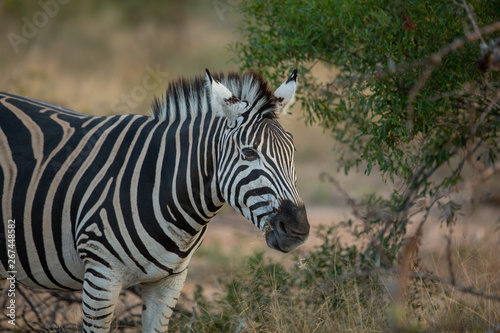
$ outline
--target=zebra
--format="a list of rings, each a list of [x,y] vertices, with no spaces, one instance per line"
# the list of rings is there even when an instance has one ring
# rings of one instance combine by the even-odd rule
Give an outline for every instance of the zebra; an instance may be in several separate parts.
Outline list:
[[[122,288],[140,284],[142,293],[142,326],[144,332],[165,332],[184,283],[189,261],[202,242],[209,222],[226,202],[264,232],[268,247],[283,252],[291,251],[307,240],[310,228],[304,204],[296,189],[296,173],[293,161],[295,150],[292,136],[277,121],[294,100],[297,77],[296,68],[284,83],[273,91],[261,75],[252,72],[241,75],[237,73],[211,75],[209,71],[193,79],[182,78],[169,84],[165,94],[152,102],[151,115],[133,115],[91,116],[38,100],[0,92],[0,184],[3,233],[0,237],[0,273],[5,279],[14,276],[16,281],[31,287],[82,292],[83,331],[109,332],[117,299]],[[15,262],[9,260],[11,253],[15,253]]]

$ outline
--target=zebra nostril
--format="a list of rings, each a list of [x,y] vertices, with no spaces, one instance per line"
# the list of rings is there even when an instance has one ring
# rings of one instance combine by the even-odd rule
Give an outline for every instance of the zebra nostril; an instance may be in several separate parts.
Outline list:
[[[277,228],[279,232],[286,235],[288,233],[284,222],[280,220],[277,224]]]

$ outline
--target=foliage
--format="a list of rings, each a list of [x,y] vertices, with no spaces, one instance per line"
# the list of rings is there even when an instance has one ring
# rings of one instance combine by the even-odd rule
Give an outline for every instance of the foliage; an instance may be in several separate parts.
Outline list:
[[[291,269],[275,264],[265,264],[261,256],[251,257],[248,271],[225,280],[224,291],[218,301],[218,310],[212,311],[208,319],[198,318],[205,324],[218,322],[217,312],[232,323],[225,331],[269,331],[278,332],[301,331],[442,331],[485,330],[498,319],[494,312],[483,313],[488,322],[470,314],[484,309],[481,297],[492,300],[497,308],[500,298],[487,292],[460,285],[455,278],[450,239],[446,251],[450,281],[434,276],[421,267],[419,251],[422,228],[434,206],[439,210],[439,219],[449,225],[455,222],[462,205],[450,199],[451,192],[486,179],[500,170],[497,158],[500,147],[500,20],[500,1],[468,1],[398,0],[390,2],[378,0],[359,1],[345,0],[284,0],[280,1],[242,0],[239,7],[243,20],[239,29],[244,38],[231,46],[242,69],[261,70],[278,85],[292,67],[298,67],[300,75],[298,97],[309,123],[318,123],[340,143],[339,163],[345,172],[361,168],[368,174],[377,169],[397,187],[389,198],[373,194],[360,204],[351,198],[329,174],[321,177],[337,188],[353,211],[354,218],[341,224],[354,236],[356,245],[342,246],[331,229],[322,232],[322,244],[309,254],[307,270],[300,264]],[[436,282],[480,297],[477,304],[468,307],[456,300]],[[407,228],[418,216],[419,222],[414,237],[408,237]],[[463,313],[462,320],[450,322],[438,319]],[[436,299],[453,299],[454,304],[441,306]],[[276,311],[273,305],[280,303],[282,312]],[[472,171],[465,175],[466,165]],[[335,78],[327,75],[337,71]]]
[[[452,148],[461,149],[470,138],[469,127],[470,121],[474,122],[488,104],[481,73],[475,64],[480,56],[478,44],[470,44],[443,59],[438,70],[434,71],[426,86],[420,90],[411,108],[408,104],[408,94],[418,81],[427,64],[425,59],[463,34],[463,25],[467,23],[467,12],[450,2],[434,1],[362,1],[271,1],[251,0],[242,2],[241,10],[246,18],[241,29],[246,42],[234,44],[234,49],[243,68],[256,68],[268,72],[270,68],[276,69],[272,76],[288,72],[291,66],[300,66],[302,75],[302,87],[300,99],[312,122],[317,122],[334,133],[338,140],[347,144],[355,155],[345,160],[346,169],[363,161],[367,163],[367,173],[377,164],[383,173],[409,180],[413,175],[415,165],[441,165],[450,160]],[[478,1],[471,2],[479,26],[485,26],[499,19],[500,1]],[[311,75],[311,66],[319,62],[339,68],[339,76],[332,82],[321,83]],[[484,123],[492,125],[474,134],[479,139],[487,140],[495,136],[498,128],[497,112],[493,112]],[[481,102],[472,116],[467,108],[472,98]],[[495,154],[485,154],[485,160],[495,160]],[[498,75],[494,74],[492,83],[498,88]],[[472,97],[473,87],[482,95]],[[415,152],[416,140],[421,148]]]
[[[276,1],[242,0],[240,10],[244,18],[240,31],[244,37],[242,42],[235,43],[232,47],[242,68],[261,70],[278,82],[294,66],[299,67],[301,86],[298,97],[310,123],[319,123],[341,144],[339,160],[346,173],[362,166],[367,174],[377,167],[386,179],[398,183],[399,189],[389,198],[371,197],[368,203],[371,211],[359,214],[366,230],[383,230],[377,244],[387,252],[386,261],[390,266],[394,261],[410,219],[410,210],[418,207],[427,214],[431,207],[462,179],[462,171],[466,162],[481,171],[495,165],[499,148],[500,112],[499,73],[485,68],[481,71],[477,64],[482,58],[480,40],[485,46],[499,36],[500,1],[473,0],[468,2],[399,0],[391,2],[376,0],[365,1],[337,0],[308,1],[290,0]],[[313,72],[316,66],[338,70],[338,75],[333,79],[318,78]],[[444,220],[453,221],[459,205],[452,203],[446,206]],[[371,261],[376,254],[377,250],[369,256]],[[484,28],[482,37],[478,27]],[[428,201],[422,206],[421,199]]]

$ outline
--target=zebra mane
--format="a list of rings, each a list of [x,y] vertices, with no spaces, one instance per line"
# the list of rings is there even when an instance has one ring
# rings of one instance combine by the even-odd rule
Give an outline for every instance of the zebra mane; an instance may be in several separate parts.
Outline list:
[[[188,79],[182,78],[169,84],[165,94],[159,98],[154,99],[151,109],[151,116],[156,119],[163,120],[170,120],[181,118],[194,117],[201,113],[208,113],[210,109],[207,97],[207,88],[204,76],[199,76],[193,79]],[[273,119],[277,118],[275,111],[277,103],[273,91],[265,79],[259,74],[252,72],[241,75],[232,71],[227,77],[222,74],[217,74],[213,75],[214,79],[220,82],[236,96],[242,100],[246,100],[251,105],[255,104],[255,109],[260,110],[262,115],[266,118]]]

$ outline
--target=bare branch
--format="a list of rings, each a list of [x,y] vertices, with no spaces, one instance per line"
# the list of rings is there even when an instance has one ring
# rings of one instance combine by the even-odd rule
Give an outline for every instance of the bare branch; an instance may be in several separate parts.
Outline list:
[[[500,302],[500,294],[494,294],[488,293],[471,286],[466,286],[457,282],[453,283],[450,279],[439,277],[438,275],[421,272],[409,272],[408,275],[412,278],[437,282],[450,287],[458,291],[478,297],[498,302]],[[373,277],[387,275],[399,275],[403,273],[399,270],[393,269],[388,270],[382,269],[373,269],[375,270],[361,271],[353,273],[343,274],[333,279],[331,279],[320,287],[324,289],[329,288],[347,279],[360,278]]]
[[[408,94],[407,110],[409,115],[408,119],[410,123],[408,125],[412,128],[413,124],[414,112],[413,104],[418,94],[426,83],[434,69],[442,60],[446,56],[462,47],[468,43],[475,41],[482,38],[482,35],[488,34],[500,30],[500,20],[475,32],[467,33],[461,38],[457,38],[451,43],[445,46],[429,57],[425,62],[427,67],[416,84],[413,86]]]
[[[471,8],[465,0],[462,0],[462,4],[460,4],[454,0],[452,2],[456,5],[462,8],[466,11],[467,15],[475,33],[478,33],[480,37],[482,44],[486,44],[482,36],[478,27]]]
[[[500,323],[497,323],[496,325],[491,328],[491,329],[486,332],[487,333],[498,333],[500,330]]]
[[[451,247],[452,239],[453,227],[451,224],[449,227],[449,234],[445,236],[447,243],[446,249],[446,253],[448,264],[448,270],[450,277],[452,285],[456,284],[456,279],[453,267],[452,252]]]

